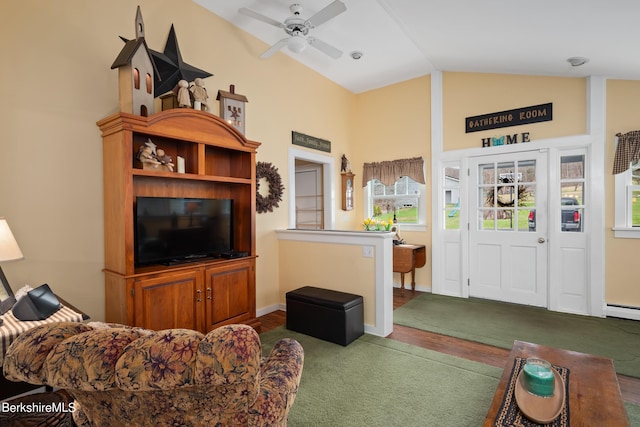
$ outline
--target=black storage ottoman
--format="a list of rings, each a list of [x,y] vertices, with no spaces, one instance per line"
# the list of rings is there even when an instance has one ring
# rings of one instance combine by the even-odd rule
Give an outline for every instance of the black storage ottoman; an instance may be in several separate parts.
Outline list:
[[[310,286],[306,286],[286,293],[286,325],[287,329],[345,346],[364,334],[364,319],[363,300],[362,296]]]

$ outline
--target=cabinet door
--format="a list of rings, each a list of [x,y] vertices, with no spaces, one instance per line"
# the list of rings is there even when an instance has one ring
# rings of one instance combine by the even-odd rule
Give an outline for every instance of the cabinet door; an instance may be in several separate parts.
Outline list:
[[[135,325],[146,328],[156,330],[175,328],[184,328],[198,330],[202,330],[202,324],[204,305],[202,291],[202,270],[191,270],[186,272],[175,272],[144,277],[137,279],[134,284],[134,309]]]
[[[244,322],[255,317],[255,282],[254,259],[249,260],[239,260],[229,264],[208,268],[206,272],[206,304],[205,313],[207,332],[223,324]]]

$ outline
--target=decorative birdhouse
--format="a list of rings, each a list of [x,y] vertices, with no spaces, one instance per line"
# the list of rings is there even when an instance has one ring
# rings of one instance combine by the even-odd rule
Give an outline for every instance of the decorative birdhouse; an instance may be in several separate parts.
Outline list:
[[[249,101],[244,95],[236,94],[234,85],[230,85],[229,92],[220,90],[218,92],[217,98],[220,102],[220,116],[244,135],[245,133],[245,104]]]
[[[146,116],[154,113],[154,76],[157,71],[153,58],[144,38],[144,25],[140,8],[138,5],[135,23],[136,27],[136,39],[127,41],[110,69],[118,68],[120,111]]]

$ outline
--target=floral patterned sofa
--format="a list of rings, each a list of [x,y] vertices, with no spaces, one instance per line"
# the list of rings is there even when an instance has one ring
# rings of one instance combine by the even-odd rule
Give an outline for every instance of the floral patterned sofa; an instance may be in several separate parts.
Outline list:
[[[218,328],[205,335],[185,328],[154,331],[113,324],[89,324],[61,322],[35,327],[19,335],[7,351],[3,365],[5,377],[12,380],[63,388],[75,399],[74,421],[81,426],[286,426],[288,413],[295,399],[303,367],[304,352],[299,343],[292,339],[283,339],[277,342],[268,356],[263,358],[259,336],[253,328],[245,325],[231,325]]]

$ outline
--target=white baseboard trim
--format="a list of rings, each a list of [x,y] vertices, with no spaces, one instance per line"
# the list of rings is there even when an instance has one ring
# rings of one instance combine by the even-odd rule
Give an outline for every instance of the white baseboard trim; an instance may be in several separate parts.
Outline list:
[[[286,312],[286,304],[280,303],[282,304],[277,304],[267,307],[256,310],[256,316],[259,317],[270,313],[276,311],[280,310]],[[372,335],[381,336],[375,326],[367,324],[364,324],[364,332]]]
[[[286,303],[280,303],[258,309],[256,311],[256,316],[258,317],[280,310],[286,312]],[[416,284],[416,290],[422,292],[427,292],[431,293],[433,289],[429,286],[427,286]],[[393,283],[394,287],[399,289],[401,285],[398,281],[398,283]],[[407,286],[405,282],[405,290],[407,289],[411,290],[411,285]]]
[[[262,308],[256,310],[256,317],[260,317],[278,310],[284,310],[284,308],[282,308],[282,304],[275,304],[270,306]]]
[[[632,320],[640,320],[640,308],[632,307],[624,307],[620,306],[606,305],[605,308],[605,315],[608,317],[614,317],[627,319]]]

